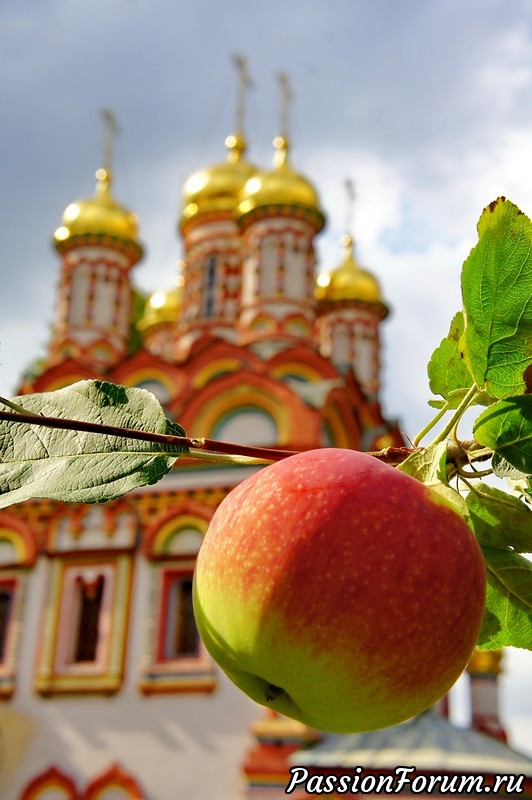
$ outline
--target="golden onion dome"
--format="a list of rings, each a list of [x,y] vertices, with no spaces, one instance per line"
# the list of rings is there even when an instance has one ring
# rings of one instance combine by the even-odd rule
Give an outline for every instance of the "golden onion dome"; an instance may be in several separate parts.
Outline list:
[[[117,203],[114,199],[110,190],[111,174],[108,169],[101,168],[96,171],[97,184],[95,196],[91,198],[77,201],[68,205],[63,214],[61,226],[54,232],[54,241],[59,250],[70,240],[74,237],[89,235],[100,235],[109,236],[125,242],[132,243],[137,247],[141,247],[138,238],[138,219],[136,215]]]
[[[158,291],[151,295],[146,302],[143,314],[137,324],[137,328],[141,333],[145,333],[148,329],[161,324],[172,324],[176,322],[181,303],[182,291],[182,281],[175,287],[166,291]]]
[[[380,286],[376,278],[368,271],[359,266],[354,256],[352,238],[348,234],[341,239],[344,247],[344,256],[340,265],[329,274],[323,273],[318,276],[315,291],[316,299],[323,302],[356,301],[373,304],[377,304],[384,308]]]
[[[502,670],[501,663],[503,655],[502,650],[481,650],[476,647],[467,666],[467,670],[469,674],[487,674],[496,675],[500,674]]]
[[[259,172],[248,180],[243,190],[241,202],[239,206],[239,212],[242,217],[258,208],[281,206],[295,206],[308,211],[314,216],[317,230],[321,229],[325,223],[325,219],[320,207],[318,194],[315,188],[309,180],[292,169],[288,159],[289,143],[287,137],[279,136],[274,139],[275,154],[274,159],[274,166],[272,170]]]
[[[183,213],[181,223],[182,228],[192,219],[200,215],[219,212],[232,213],[236,210],[242,189],[246,183],[256,172],[256,168],[243,158],[246,148],[246,143],[242,134],[237,133],[226,137],[225,144],[228,150],[226,161],[208,168],[202,169],[192,174],[187,180],[184,186],[184,196]]]

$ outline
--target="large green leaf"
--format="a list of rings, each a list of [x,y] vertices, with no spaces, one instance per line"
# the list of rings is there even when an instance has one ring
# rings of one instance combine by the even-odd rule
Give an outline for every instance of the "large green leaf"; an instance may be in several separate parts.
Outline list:
[[[489,547],[482,547],[487,569],[487,587],[486,614],[478,642],[478,646],[489,649],[511,646],[532,649],[532,563],[525,558],[510,550],[502,550]]]
[[[524,374],[532,359],[532,223],[514,204],[504,198],[499,198],[485,209],[478,223],[479,242],[472,250],[462,269],[462,295],[465,314],[465,332],[461,340],[461,350],[477,386],[488,391],[491,396],[500,399],[523,393],[525,389]]]
[[[484,483],[480,483],[471,490],[466,499],[469,515],[470,523],[480,544],[500,549],[513,548],[516,552],[532,553],[532,511],[529,506],[517,497]]]
[[[137,487],[157,482],[170,470],[182,448],[104,434],[54,429],[16,422],[0,422],[0,508],[32,498],[45,498],[84,503],[101,502],[116,498]],[[183,429],[167,420],[159,403],[152,394],[142,389],[128,388],[101,381],[83,381],[57,391],[23,396],[14,400],[30,413],[109,425],[155,433],[184,435]]]
[[[507,462],[522,473],[532,474],[532,395],[523,395],[499,401],[483,412],[476,420],[473,427],[474,436],[479,443],[492,449]]]
[[[441,395],[446,401],[450,401],[450,408],[457,407],[464,394],[473,385],[473,380],[466,363],[460,351],[459,343],[464,331],[463,312],[458,312],[453,318],[448,335],[434,351],[427,367],[430,388],[433,394]],[[430,401],[432,406],[443,405],[440,401]]]

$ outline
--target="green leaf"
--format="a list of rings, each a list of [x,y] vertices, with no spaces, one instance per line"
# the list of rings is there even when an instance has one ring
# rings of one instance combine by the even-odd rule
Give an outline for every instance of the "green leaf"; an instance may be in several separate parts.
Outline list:
[[[503,479],[505,478],[509,480],[519,480],[528,477],[527,474],[516,468],[503,458],[504,457],[495,451],[492,458],[492,467],[494,474],[498,477]]]
[[[442,442],[435,445],[431,445],[421,450],[412,452],[397,468],[399,470],[407,474],[428,485],[435,485],[439,483],[447,481],[446,470],[446,465],[447,447],[446,442]]]
[[[448,410],[457,409],[469,390],[467,388],[450,391],[448,400],[437,400],[432,399],[428,401],[428,405],[435,408],[442,408],[446,406]],[[487,406],[492,405],[496,400],[490,396],[486,391],[479,391],[471,401],[470,404],[472,406],[476,405]]]
[[[518,498],[485,483],[481,483],[469,492],[466,501],[469,512],[469,521],[480,544],[499,549],[506,549],[510,547],[517,552],[526,553],[532,553],[532,510]]]
[[[532,563],[525,558],[510,550],[503,550],[487,547],[482,547],[487,569],[487,585],[486,614],[477,645],[486,649],[493,649],[509,646],[524,648],[532,650]]]
[[[513,203],[501,197],[485,209],[478,223],[479,241],[464,264],[462,272],[462,295],[465,314],[465,331],[460,344],[466,362],[477,386],[486,389],[492,397],[500,399],[525,392],[524,372],[532,360],[532,223]]]
[[[116,498],[137,487],[157,482],[171,469],[179,453],[187,449],[115,436],[49,428],[10,421],[0,423],[0,508],[32,498],[44,498],[83,503],[101,502]],[[184,435],[183,428],[167,420],[159,403],[151,393],[142,389],[124,387],[101,381],[82,381],[60,390],[15,398],[19,405],[31,413],[134,429],[155,433]]]
[[[532,474],[532,395],[523,395],[499,401],[482,413],[475,422],[473,428],[474,435],[477,441],[484,446],[492,449],[520,472],[528,474]]]
[[[463,312],[458,312],[453,318],[448,335],[434,351],[427,367],[430,388],[433,394],[441,395],[446,401],[450,401],[449,408],[456,408],[467,391],[473,385],[473,380],[467,365],[460,352],[459,342],[464,330]]]
[[[448,485],[446,468],[447,460],[447,442],[443,441],[429,446],[422,450],[411,453],[405,461],[398,465],[397,469],[413,477],[428,486],[435,491],[454,507],[455,511],[465,517],[469,516],[464,498],[455,490]]]

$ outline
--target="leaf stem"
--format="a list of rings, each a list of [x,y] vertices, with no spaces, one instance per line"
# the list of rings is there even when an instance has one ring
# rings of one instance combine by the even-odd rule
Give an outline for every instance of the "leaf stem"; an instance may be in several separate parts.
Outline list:
[[[481,478],[486,477],[493,474],[493,469],[467,471],[462,468],[458,468],[458,474],[463,478],[477,479]]]
[[[456,427],[464,413],[476,396],[480,391],[475,384],[473,385],[464,397],[449,421],[437,437],[431,442],[429,446],[435,445],[445,440]]]
[[[448,400],[440,410],[418,434],[414,438],[412,443],[414,447],[417,447],[426,434],[432,429],[447,412],[449,408],[449,402]]]
[[[261,458],[244,455],[223,453],[217,453],[192,449],[185,453],[184,457],[188,459],[201,460],[217,463],[221,463],[241,465],[268,465],[275,462],[271,459]]]
[[[0,396],[0,402],[13,410],[15,412],[27,416],[31,415],[31,412],[28,411],[21,406],[7,399]]]

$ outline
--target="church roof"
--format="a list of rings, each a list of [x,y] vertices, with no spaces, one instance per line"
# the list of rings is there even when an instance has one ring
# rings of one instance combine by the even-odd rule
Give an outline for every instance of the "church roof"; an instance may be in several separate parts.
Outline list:
[[[468,772],[496,774],[523,774],[532,778],[532,759],[497,740],[469,729],[457,727],[436,712],[430,710],[404,723],[380,730],[357,734],[338,735],[326,734],[321,742],[311,749],[294,753],[290,759],[293,764],[323,768],[360,766],[377,769],[393,769],[398,765],[415,765],[418,771]]]

